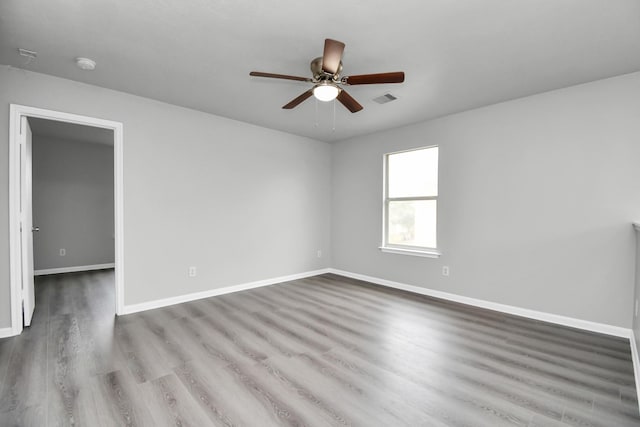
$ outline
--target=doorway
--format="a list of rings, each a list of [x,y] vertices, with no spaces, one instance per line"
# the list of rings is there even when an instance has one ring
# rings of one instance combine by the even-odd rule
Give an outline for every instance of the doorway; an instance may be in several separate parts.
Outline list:
[[[33,260],[33,234],[38,232],[37,224],[32,224],[32,196],[31,192],[32,138],[29,122],[37,123],[42,130],[42,124],[57,124],[56,129],[63,129],[79,125],[84,129],[93,130],[92,135],[100,135],[104,141],[106,135],[113,140],[107,141],[113,150],[113,204],[109,206],[113,209],[113,265],[115,269],[115,314],[122,314],[124,302],[123,261],[123,179],[122,159],[123,127],[121,123],[84,116],[12,104],[10,109],[10,262],[12,336],[22,333],[23,324],[29,326],[35,303],[33,284],[34,267]],[[55,268],[46,270],[53,272],[64,272],[65,268]],[[108,264],[98,263],[86,267],[104,267]],[[66,248],[60,248],[59,256],[66,256]],[[77,270],[67,268],[70,272]],[[83,248],[77,252],[85,252]]]

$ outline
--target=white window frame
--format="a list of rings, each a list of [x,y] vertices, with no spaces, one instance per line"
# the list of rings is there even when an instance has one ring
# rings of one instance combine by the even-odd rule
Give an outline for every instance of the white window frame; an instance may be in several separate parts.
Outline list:
[[[433,258],[437,258],[442,254],[437,247],[433,248],[418,246],[390,244],[388,241],[388,211],[390,202],[399,201],[410,201],[433,200],[438,201],[439,195],[439,187],[437,196],[400,197],[392,198],[388,196],[389,186],[389,166],[388,168],[389,157],[396,154],[433,148],[439,148],[438,144],[429,146],[419,147],[384,154],[383,163],[383,173],[384,177],[383,190],[383,212],[382,217],[383,221],[382,228],[382,244],[379,248],[382,252]],[[438,222],[436,218],[436,242],[438,242],[437,223]],[[436,203],[437,211],[440,203]],[[438,155],[438,165],[440,160]]]

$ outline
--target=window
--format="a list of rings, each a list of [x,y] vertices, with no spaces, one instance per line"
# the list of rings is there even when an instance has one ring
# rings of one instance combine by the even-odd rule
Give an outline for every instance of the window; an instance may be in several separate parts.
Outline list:
[[[384,231],[382,251],[405,253],[426,256],[438,256],[437,245],[438,156],[438,146],[429,147],[385,155],[385,170]]]

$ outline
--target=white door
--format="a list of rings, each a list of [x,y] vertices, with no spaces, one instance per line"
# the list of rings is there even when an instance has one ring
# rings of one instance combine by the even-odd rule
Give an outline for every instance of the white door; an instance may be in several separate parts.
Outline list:
[[[33,232],[37,230],[33,228],[32,213],[32,133],[26,116],[21,119],[21,227],[22,267],[22,287],[24,322],[24,326],[30,326],[35,306],[34,277],[33,248]]]

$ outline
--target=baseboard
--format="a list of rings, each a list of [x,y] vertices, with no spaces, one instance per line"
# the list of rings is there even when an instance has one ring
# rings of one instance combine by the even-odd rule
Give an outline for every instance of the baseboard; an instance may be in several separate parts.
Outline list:
[[[632,328],[630,335],[630,342],[632,358],[633,363],[635,380],[636,390],[637,396],[640,396],[640,360],[634,332]],[[639,407],[639,414],[640,412],[640,405]]]
[[[159,308],[191,301],[207,298],[214,296],[237,292],[276,284],[323,274],[328,273],[329,269],[323,269],[257,281],[199,292],[183,295],[131,305],[125,305],[123,311],[123,315]]]
[[[109,263],[105,264],[101,264],[78,266],[66,267],[46,269],[37,270],[33,271],[35,276],[66,273],[97,270],[115,268],[115,263]]]
[[[7,327],[5,328],[0,328],[0,339],[9,337],[14,336],[17,334],[14,332],[12,327]]]
[[[493,302],[459,295],[417,286],[405,284],[388,280],[346,271],[330,268],[330,273],[365,281],[384,286],[451,301],[523,317],[547,322],[579,329],[630,339],[632,333],[631,329],[574,318],[503,304]]]

